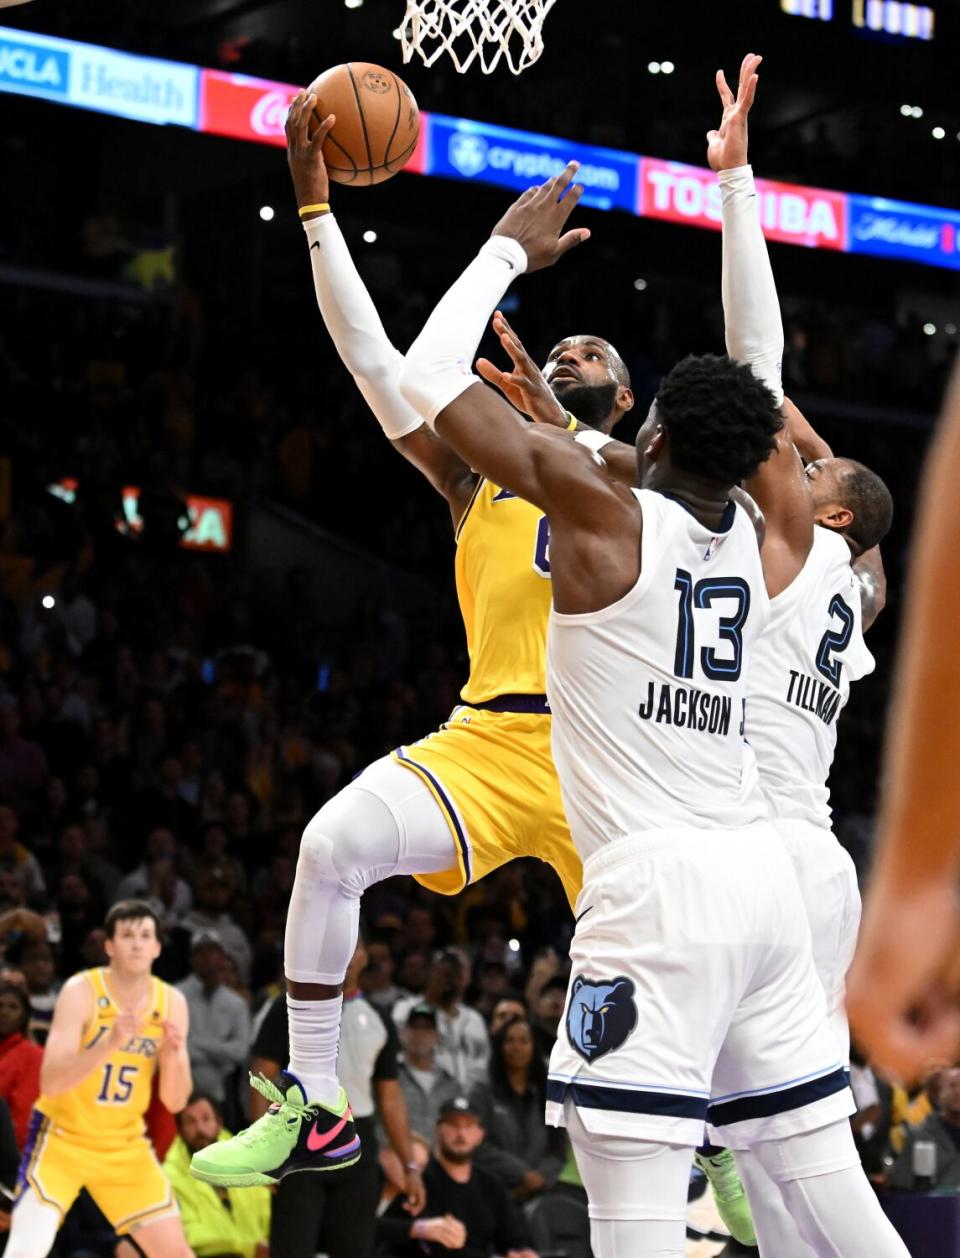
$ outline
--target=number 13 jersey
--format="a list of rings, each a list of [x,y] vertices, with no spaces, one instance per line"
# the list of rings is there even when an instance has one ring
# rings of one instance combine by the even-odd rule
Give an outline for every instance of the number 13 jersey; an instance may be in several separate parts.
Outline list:
[[[676,826],[715,829],[747,826],[767,816],[752,759],[743,742],[748,665],[770,614],[755,529],[743,509],[731,502],[718,529],[703,526],[679,500],[650,490],[634,490],[642,511],[641,573],[635,586],[617,602],[596,612],[577,615],[551,614],[547,655],[548,696],[553,716],[552,746],[570,829],[582,860],[603,846],[650,829]]]
[[[804,820],[829,829],[831,820],[827,782],[835,750],[839,715],[849,698],[851,683],[872,672],[876,664],[863,638],[860,590],[851,566],[851,551],[841,536],[817,525],[812,549],[800,573],[788,588],[771,600],[771,620],[757,651],[750,677],[747,710],[747,738],[757,757],[761,788],[774,818]]]

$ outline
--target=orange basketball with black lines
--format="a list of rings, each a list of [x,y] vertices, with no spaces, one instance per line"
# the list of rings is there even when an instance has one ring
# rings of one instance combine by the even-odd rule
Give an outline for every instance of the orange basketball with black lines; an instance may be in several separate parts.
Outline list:
[[[323,144],[323,156],[331,179],[344,184],[370,185],[382,182],[400,171],[414,153],[419,133],[419,110],[412,93],[405,83],[389,69],[370,63],[354,62],[336,66],[324,72],[308,88],[318,99],[310,126],[311,134],[323,119],[333,112],[337,121]]]

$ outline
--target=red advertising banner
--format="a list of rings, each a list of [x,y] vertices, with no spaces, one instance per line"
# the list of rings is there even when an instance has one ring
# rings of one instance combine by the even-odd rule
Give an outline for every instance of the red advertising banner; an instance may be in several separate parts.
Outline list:
[[[200,102],[198,130],[261,143],[285,146],[284,124],[289,105],[299,89],[293,85],[213,70],[203,69],[200,76]]]
[[[765,237],[770,240],[811,247],[842,251],[848,249],[848,197],[842,193],[759,179],[757,185],[761,220]],[[721,226],[720,190],[715,173],[707,169],[645,157],[640,160],[638,212],[645,217],[719,230]]]

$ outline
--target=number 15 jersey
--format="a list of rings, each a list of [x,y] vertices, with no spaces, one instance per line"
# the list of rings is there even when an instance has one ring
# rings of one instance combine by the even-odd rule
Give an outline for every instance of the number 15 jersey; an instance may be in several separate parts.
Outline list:
[[[35,1108],[53,1121],[56,1134],[98,1147],[125,1143],[143,1135],[145,1115],[151,1100],[151,1087],[164,1032],[163,1023],[169,1017],[170,987],[158,978],[151,976],[148,1002],[141,1014],[142,1024],[139,1033],[110,1055],[105,1063],[68,1091],[52,1096],[40,1095]],[[81,1054],[108,1038],[120,1009],[110,988],[108,967],[85,970],[82,976],[92,987],[93,1011],[81,1034]]]
[[[641,573],[635,586],[617,602],[596,612],[577,615],[551,614],[548,638],[547,692],[553,714],[553,752],[572,836],[583,860],[605,845],[650,829],[677,826],[718,829],[746,826],[766,817],[752,756],[746,754],[743,736],[748,665],[770,614],[755,529],[743,509],[731,502],[717,531],[704,526],[678,499],[650,490],[634,490],[642,511]]]

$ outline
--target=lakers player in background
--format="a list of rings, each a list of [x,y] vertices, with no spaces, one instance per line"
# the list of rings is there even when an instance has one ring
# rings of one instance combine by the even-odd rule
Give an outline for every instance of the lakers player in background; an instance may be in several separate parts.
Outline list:
[[[466,631],[471,670],[459,706],[439,732],[376,762],[320,810],[304,833],[287,924],[285,952],[290,1034],[290,1070],[285,1105],[230,1141],[197,1153],[191,1167],[197,1177],[222,1186],[274,1182],[289,1171],[347,1166],[359,1157],[348,1107],[336,1074],[343,977],[357,938],[360,897],[367,886],[396,874],[411,874],[432,890],[451,895],[515,857],[538,857],[556,869],[571,905],[580,891],[581,863],[571,841],[550,752],[550,718],[545,696],[545,645],[551,593],[548,529],[543,512],[478,475],[425,425],[399,394],[403,355],[390,343],[327,204],[330,188],[320,148],[334,118],[327,118],[311,140],[306,129],[316,100],[302,92],[293,102],[287,124],[288,158],[309,245],[318,304],[336,348],[382,428],[401,454],[418,467],[448,503],[456,536],[456,589]],[[587,426],[609,432],[633,404],[627,370],[615,349],[601,338],[574,335],[552,350],[544,374],[553,392],[538,418],[574,429],[573,411]],[[409,1167],[407,1189],[411,1205],[423,1194],[417,1169]]]
[[[23,1152],[6,1258],[46,1258],[64,1218],[80,1191],[85,1188],[120,1236],[131,1236],[146,1258],[191,1258],[171,1188],[145,1134],[144,1116],[150,1103],[153,1079],[157,1073],[160,1101],[174,1114],[183,1108],[193,1087],[187,1050],[188,1012],[184,996],[151,974],[151,966],[161,952],[157,918],[148,904],[133,900],[116,903],[105,921],[109,965],[75,974],[64,986],[56,1003],[41,1069],[41,1093],[32,1116]]]

